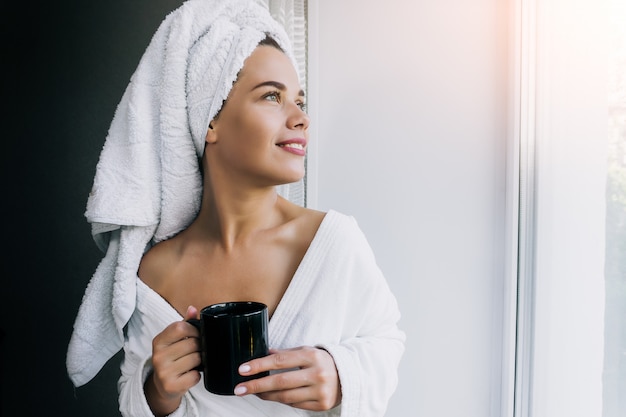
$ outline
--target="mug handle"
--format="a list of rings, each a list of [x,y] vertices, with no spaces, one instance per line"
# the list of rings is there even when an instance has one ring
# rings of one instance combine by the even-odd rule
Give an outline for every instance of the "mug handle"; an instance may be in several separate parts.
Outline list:
[[[192,318],[187,320],[186,321],[191,324],[201,333],[201,319]],[[203,373],[204,370],[204,366],[202,362],[201,363],[201,364],[194,368],[193,369]],[[202,357],[202,351],[201,353],[201,359]]]

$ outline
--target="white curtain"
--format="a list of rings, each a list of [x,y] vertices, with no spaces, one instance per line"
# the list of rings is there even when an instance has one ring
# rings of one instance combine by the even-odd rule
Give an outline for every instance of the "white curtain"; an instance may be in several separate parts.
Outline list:
[[[298,69],[304,88],[306,84],[307,36],[306,18],[307,12],[307,0],[257,0],[262,4],[269,9],[271,14],[277,21],[283,25],[292,43],[294,54],[298,64]]]

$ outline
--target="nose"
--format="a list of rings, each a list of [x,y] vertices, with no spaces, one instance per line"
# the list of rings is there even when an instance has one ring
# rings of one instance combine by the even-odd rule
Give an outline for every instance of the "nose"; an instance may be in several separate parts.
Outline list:
[[[296,103],[291,103],[290,107],[289,105],[288,127],[293,129],[300,128],[304,130],[308,129],[310,121],[308,114]]]

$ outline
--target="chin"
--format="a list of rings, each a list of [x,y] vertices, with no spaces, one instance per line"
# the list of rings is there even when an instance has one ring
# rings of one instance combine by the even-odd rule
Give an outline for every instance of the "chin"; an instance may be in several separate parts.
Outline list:
[[[289,170],[285,170],[284,175],[281,179],[281,184],[285,184],[292,183],[299,181],[304,178],[305,172],[304,166],[293,167],[293,168]]]
[[[276,185],[274,186],[280,186],[295,183],[303,179],[304,175],[300,175],[296,176],[293,176],[282,178],[274,184]]]
[[[266,184],[271,184],[276,186],[289,184],[297,182],[303,179],[305,175],[305,169],[303,164],[299,164],[297,165],[294,164],[286,166],[284,165],[278,170],[274,169],[273,172],[266,171],[265,175],[261,176],[266,180]]]

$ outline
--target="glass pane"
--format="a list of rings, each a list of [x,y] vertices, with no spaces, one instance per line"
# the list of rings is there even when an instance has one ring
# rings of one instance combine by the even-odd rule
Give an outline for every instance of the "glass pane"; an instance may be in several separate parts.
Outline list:
[[[626,3],[622,0],[611,0],[610,27],[609,92],[609,131],[607,195],[606,252],[605,274],[606,284],[605,336],[603,397],[603,417],[622,417],[626,415],[626,24]]]

